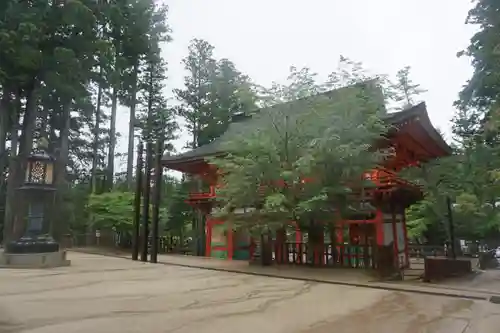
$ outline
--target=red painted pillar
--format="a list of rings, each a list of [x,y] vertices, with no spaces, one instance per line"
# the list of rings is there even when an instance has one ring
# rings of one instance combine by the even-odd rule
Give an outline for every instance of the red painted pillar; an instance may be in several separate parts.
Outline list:
[[[338,226],[338,228],[336,228],[337,243],[339,244],[343,244],[344,242],[343,237],[344,225],[341,221]]]
[[[303,254],[303,247],[302,249],[303,243],[303,239],[301,231],[299,226],[296,221],[292,221],[291,220],[290,225],[294,227],[295,235],[295,250],[296,256],[293,260],[297,263],[302,263],[303,261],[302,252]],[[289,254],[287,249],[287,258],[289,258]]]
[[[343,235],[344,231],[344,225],[342,221],[340,221],[338,227],[336,228],[337,246],[337,253],[339,257],[340,264],[343,265],[343,259],[345,250],[344,243]]]
[[[380,246],[384,244],[384,227],[383,222],[384,222],[383,218],[383,214],[381,210],[379,208],[376,213],[375,221],[376,231],[376,241],[378,246]]]
[[[348,225],[349,231],[348,229],[349,239],[349,244],[353,245],[354,244],[356,243],[356,239],[358,234],[359,225],[357,224],[351,223]]]
[[[295,241],[297,244],[302,243],[303,239],[302,241],[302,234],[300,229],[297,225],[296,227],[295,232]]]
[[[393,237],[394,259],[397,264],[398,264],[398,268],[400,266],[399,259],[399,252],[398,239],[398,235],[396,221],[396,214],[394,208],[395,207],[391,207],[391,220]]]
[[[206,234],[206,238],[205,247],[206,247],[205,252],[205,256],[210,257],[211,257],[211,246],[212,234],[213,220],[211,219],[209,215],[207,215],[206,220],[206,230],[207,230]]]
[[[295,228],[295,250],[297,254],[300,263],[302,263],[302,258],[300,254],[302,253],[301,248],[303,240],[302,234],[299,226],[296,221],[291,221],[291,225]]]

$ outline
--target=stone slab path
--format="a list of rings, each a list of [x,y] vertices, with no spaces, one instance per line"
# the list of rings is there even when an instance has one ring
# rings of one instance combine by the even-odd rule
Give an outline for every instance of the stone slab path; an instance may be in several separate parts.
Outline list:
[[[434,296],[321,283],[223,272],[169,265],[158,265],[89,254],[69,253],[73,266],[48,270],[0,270],[0,333],[72,333],[89,332],[98,333],[155,332],[252,333],[258,332],[275,333],[331,333],[384,333],[388,332],[403,333],[496,333],[500,324],[500,306],[486,301]]]

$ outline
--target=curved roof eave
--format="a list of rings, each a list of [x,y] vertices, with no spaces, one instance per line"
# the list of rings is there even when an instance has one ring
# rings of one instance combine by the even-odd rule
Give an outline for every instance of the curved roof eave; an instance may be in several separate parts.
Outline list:
[[[385,121],[392,125],[396,125],[405,123],[405,122],[417,119],[431,139],[435,142],[445,155],[452,155],[452,149],[432,124],[429,118],[425,102],[422,102],[405,110],[399,112],[388,114]]]
[[[432,124],[429,118],[425,102],[421,102],[421,103],[399,112],[389,113],[384,117],[384,121],[390,125],[396,126],[412,120],[418,119],[418,120],[429,136],[439,147],[443,151],[444,155],[449,155],[453,152],[451,148],[446,142]],[[222,138],[219,138],[208,144],[180,154],[172,156],[167,154],[162,157],[162,162],[163,166],[168,167],[186,163],[196,162],[202,160],[207,157],[223,153],[221,145]]]

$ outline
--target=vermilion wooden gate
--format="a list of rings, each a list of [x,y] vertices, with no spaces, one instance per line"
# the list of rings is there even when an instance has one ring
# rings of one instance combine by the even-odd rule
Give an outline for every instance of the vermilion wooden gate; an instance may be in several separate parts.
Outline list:
[[[210,218],[207,218],[206,227],[206,256],[208,256],[222,259],[249,260],[253,251],[251,237],[243,231],[234,231],[230,224],[226,222]]]

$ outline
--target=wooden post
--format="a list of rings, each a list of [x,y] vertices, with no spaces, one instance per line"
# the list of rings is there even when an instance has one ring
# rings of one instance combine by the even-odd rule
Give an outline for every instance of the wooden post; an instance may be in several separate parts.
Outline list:
[[[393,238],[393,245],[394,249],[395,261],[397,264],[397,268],[401,267],[400,266],[399,259],[399,252],[398,235],[396,221],[395,207],[391,203],[391,219]]]
[[[403,209],[401,214],[402,218],[402,227],[404,239],[404,243],[405,263],[405,267],[409,267],[410,266],[409,253],[409,248],[407,230],[406,221],[405,210]]]
[[[203,250],[205,250],[200,248],[202,243],[200,239],[202,235],[201,231],[204,217],[202,211],[201,205],[199,202],[195,209],[195,213],[193,217],[192,231],[194,232],[192,241],[193,243],[193,252],[195,256],[202,256]],[[199,175],[196,179],[196,183],[197,187],[196,191],[200,194],[203,190],[203,181]]]
[[[295,241],[297,244],[302,243],[303,238],[302,237],[302,233],[300,227],[297,222],[293,222],[293,224],[295,228]],[[299,246],[298,244],[297,247]]]
[[[141,261],[145,262],[147,261],[148,251],[149,225],[149,215],[150,193],[151,171],[151,167],[152,144],[148,141],[146,145],[146,151],[145,172],[144,183],[143,198],[142,231],[142,242]]]
[[[141,201],[143,165],[143,145],[141,141],[138,146],[138,151],[136,167],[136,187],[134,203],[134,224],[132,244],[132,260],[138,260],[139,248],[139,239],[141,207]]]
[[[344,256],[345,252],[344,237],[344,225],[343,221],[339,219],[339,224],[337,230],[336,228],[337,245],[338,243],[337,250],[339,265],[342,266],[344,265]]]
[[[156,148],[155,171],[153,201],[152,224],[151,247],[150,262],[157,263],[158,251],[159,215],[161,199],[162,172],[162,161],[161,163],[163,148],[163,138],[161,134],[158,139]]]
[[[198,234],[197,241],[197,251],[198,251],[197,255],[200,256],[206,256],[205,249],[206,251],[206,244],[205,246],[206,238],[206,214],[204,211],[204,209],[200,209],[198,213],[197,234]]]
[[[205,245],[206,247],[205,252],[205,256],[210,257],[211,257],[211,246],[212,232],[213,220],[208,218],[206,220],[206,226],[207,230],[206,237],[206,241]]]
[[[453,259],[456,259],[456,248],[455,239],[454,224],[453,217],[451,200],[449,196],[447,196],[446,199],[447,209],[449,224],[450,241],[451,243],[450,245],[451,255]]]
[[[303,241],[302,232],[299,225],[296,222],[295,233],[295,240],[296,244],[295,247],[295,251],[297,255],[298,261],[298,263],[302,263],[303,260],[302,255],[299,254],[302,252],[302,246]]]
[[[382,210],[378,209],[376,215],[375,219],[376,231],[376,241],[378,246],[380,246],[384,245],[384,227],[383,223],[384,223]]]
[[[326,264],[325,257],[325,247],[324,232],[324,228],[322,225],[321,233],[317,236],[319,236],[319,240],[317,246],[318,264],[322,266]]]
[[[329,224],[330,243],[331,249],[330,251],[332,259],[332,265],[336,265],[337,263],[337,242],[337,234],[336,221],[333,221],[335,222]]]

